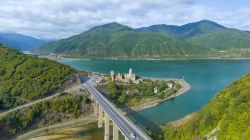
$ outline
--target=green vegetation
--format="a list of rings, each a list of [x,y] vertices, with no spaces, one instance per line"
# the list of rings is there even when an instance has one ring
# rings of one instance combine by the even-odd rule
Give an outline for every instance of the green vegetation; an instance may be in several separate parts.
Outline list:
[[[192,44],[196,44],[201,46],[205,46],[211,48],[213,48],[219,50],[224,50],[242,48],[250,48],[250,35],[249,33],[233,29],[222,29],[224,30],[220,30],[213,32],[209,33],[200,35],[201,36],[196,36],[189,39],[189,40]]]
[[[43,52],[48,53],[50,52],[60,54],[65,54],[70,56],[89,57],[99,58],[110,57],[115,57],[126,58],[130,57],[135,58],[143,58],[154,57],[156,58],[182,56],[199,56],[215,53],[213,49],[191,44],[186,41],[182,40],[177,40],[173,38],[165,36],[160,34],[148,32],[139,32],[133,29],[126,26],[121,25],[117,23],[112,23],[93,28],[88,31],[82,33],[78,35],[65,39],[50,43],[38,49],[38,52]]]
[[[113,100],[115,104],[121,107],[125,105],[125,106],[132,107],[145,103],[145,101],[151,101],[155,100],[164,99],[177,92],[181,87],[179,84],[173,81],[168,81],[169,83],[173,83],[174,87],[173,88],[169,88],[166,81],[158,80],[154,81],[149,79],[145,79],[142,83],[137,84],[127,83],[123,83],[111,81],[109,81],[108,85],[109,97]],[[157,87],[159,91],[158,94],[154,93],[154,88]]]
[[[199,111],[195,117],[191,119],[188,123],[176,128],[168,127],[165,131],[165,140],[181,140],[200,139],[204,139],[204,135],[208,134],[208,133],[217,128],[219,130],[215,132],[215,134],[219,140],[246,140],[250,138],[250,72],[248,75],[241,78],[237,81],[233,83],[222,91],[217,95],[205,106]]]
[[[65,95],[57,97],[56,99],[40,102],[28,108],[25,108],[18,111],[13,112],[1,118],[0,119],[0,132],[1,138],[6,139],[33,129],[44,127],[49,125],[57,123],[64,122],[71,119],[77,118],[81,115],[85,115],[89,114],[91,110],[90,109],[89,103],[88,94],[84,94],[84,96],[74,96],[65,94]]]
[[[200,21],[186,24],[181,26],[167,25],[164,24],[160,25],[153,25],[149,27],[146,27],[138,28],[137,31],[144,32],[149,32],[158,33],[165,36],[169,36],[175,38],[183,39],[188,38],[195,36],[199,36],[199,35],[208,33],[216,31],[223,29],[225,29],[225,27],[216,23],[212,21],[206,20],[202,20]]]
[[[105,58],[159,58],[157,59],[166,58],[175,58],[220,57],[249,57],[250,47],[250,33],[239,30],[227,28],[214,22],[206,20],[201,21],[180,26],[166,25],[156,25],[135,29],[116,23],[105,24],[105,25],[95,27],[87,31],[69,38],[56,41],[48,44],[39,48],[37,52],[62,54],[71,57]],[[227,51],[227,55],[222,55],[221,51]]]
[[[25,55],[17,51],[7,48],[3,46],[0,46],[0,110],[5,110],[31,101],[48,95],[52,94],[61,87],[62,87],[64,83],[70,79],[75,71],[68,66],[64,65],[45,59],[39,59],[35,57]]]

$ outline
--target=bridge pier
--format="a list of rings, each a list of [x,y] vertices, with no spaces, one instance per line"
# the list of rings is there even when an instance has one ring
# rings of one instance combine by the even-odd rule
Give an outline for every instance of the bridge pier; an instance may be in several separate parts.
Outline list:
[[[104,118],[103,117],[103,112],[104,114],[103,110],[99,104],[99,111],[98,116],[99,114],[98,121],[98,128],[104,127],[103,126],[103,122]]]
[[[95,99],[94,102],[94,116],[97,116],[98,114],[98,109],[99,105]]]
[[[94,116],[98,116],[98,128],[100,128],[104,127],[104,140],[110,140],[110,124],[111,126],[110,121],[111,120],[107,113],[102,109],[101,105],[99,105],[97,101],[93,99],[94,105],[93,104],[94,108]],[[114,122],[112,123],[113,127],[113,140],[119,140],[119,130],[115,123]],[[125,136],[124,134],[125,140],[130,140]]]
[[[130,140],[125,136],[124,135],[125,139],[126,140]]]
[[[93,95],[91,94],[90,98],[91,100],[95,100]]]
[[[119,132],[118,128],[114,122],[113,123],[113,140],[119,140]]]
[[[105,98],[101,93],[92,86],[86,86],[86,87],[91,94],[91,97],[94,102],[94,115],[97,116],[98,116],[98,128],[104,127],[105,125],[104,131],[105,129],[104,136],[104,140],[109,140],[110,138],[110,124],[112,121],[113,127],[113,140],[119,140],[119,132],[120,132],[124,135],[125,139],[126,140],[128,140],[129,139],[131,135],[131,131],[135,133],[137,138],[135,139],[146,140],[153,140],[150,138],[145,134],[139,131],[141,130],[133,126],[134,124],[128,120],[127,120],[126,116],[122,116],[124,115],[118,111],[120,110],[117,109],[107,100]]]
[[[104,140],[109,140],[110,138],[110,120],[108,115],[107,114],[106,112],[105,114],[105,128],[104,132],[105,130],[104,134],[105,132],[104,136]]]

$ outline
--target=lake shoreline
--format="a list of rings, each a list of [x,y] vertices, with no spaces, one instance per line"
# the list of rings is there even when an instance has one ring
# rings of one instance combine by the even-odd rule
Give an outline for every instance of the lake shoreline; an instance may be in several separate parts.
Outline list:
[[[168,80],[166,81],[171,80],[178,81],[178,82],[181,86],[181,88],[175,93],[168,97],[164,99],[160,99],[150,102],[140,105],[136,106],[130,107],[131,110],[136,111],[141,111],[145,109],[151,108],[160,104],[166,101],[181,95],[186,92],[191,88],[191,85],[188,83],[182,80],[170,78],[154,78],[142,77],[144,78],[154,80]]]
[[[100,73],[108,74],[112,70],[125,72],[131,67],[135,69],[135,73],[139,76],[147,77],[172,78],[180,78],[184,76],[186,81],[192,85],[192,89],[184,93],[177,98],[173,98],[155,107],[150,106],[150,109],[144,109],[143,111],[139,111],[138,114],[154,122],[158,122],[167,123],[171,121],[176,120],[192,112],[196,111],[206,104],[210,99],[216,95],[216,93],[229,84],[235,79],[244,75],[250,70],[250,59],[246,60],[192,60],[184,61],[186,60],[174,61],[138,61],[126,61],[100,60],[85,60],[69,61],[65,60],[63,63],[71,66],[79,70],[96,71]],[[185,113],[179,113],[180,110],[181,112],[185,106]],[[157,99],[148,100],[144,102],[144,103],[152,101]],[[144,124],[141,119],[137,121]],[[154,112],[154,114],[150,114],[150,112]],[[127,111],[125,108],[123,111]],[[141,104],[143,104],[142,100]]]
[[[166,124],[171,125],[169,126],[176,128],[174,127],[178,127],[185,124],[194,117],[197,113],[198,112],[194,112],[190,113],[187,115],[177,120],[173,121],[172,121]]]
[[[43,55],[39,57],[41,57],[56,61],[65,60],[153,60],[151,61],[158,60],[190,60],[246,60],[250,59],[250,57],[188,57],[177,57],[161,58],[112,58],[108,57],[100,58],[82,57],[72,56],[66,56],[56,55],[56,58],[55,55]]]

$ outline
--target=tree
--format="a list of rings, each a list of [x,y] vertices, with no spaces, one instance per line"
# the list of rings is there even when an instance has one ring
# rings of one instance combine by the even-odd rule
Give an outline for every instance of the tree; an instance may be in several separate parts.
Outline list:
[[[122,92],[120,97],[119,95],[118,101],[123,104],[127,101],[127,96],[125,92]]]
[[[110,81],[108,84],[109,94],[111,98],[116,98],[117,96],[117,88],[115,82],[116,81]]]

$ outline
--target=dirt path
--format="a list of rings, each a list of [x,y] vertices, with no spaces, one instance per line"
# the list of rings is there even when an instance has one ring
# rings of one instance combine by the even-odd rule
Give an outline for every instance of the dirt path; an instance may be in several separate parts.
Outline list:
[[[49,126],[47,127],[36,129],[32,131],[26,133],[18,136],[16,139],[19,140],[25,140],[33,138],[36,139],[35,137],[37,137],[49,134],[50,133],[64,130],[65,129],[76,127],[80,125],[85,124],[92,123],[97,121],[97,116],[96,118],[93,114],[88,116],[87,116],[71,121],[54,125]]]
[[[16,111],[20,109],[22,109],[30,106],[43,101],[52,99],[57,96],[58,96],[62,93],[67,92],[69,92],[76,89],[80,87],[81,86],[76,86],[74,87],[61,92],[59,92],[53,95],[46,97],[45,98],[34,101],[31,102],[17,107],[6,111],[0,113],[0,117],[2,117],[8,114],[9,113]]]

